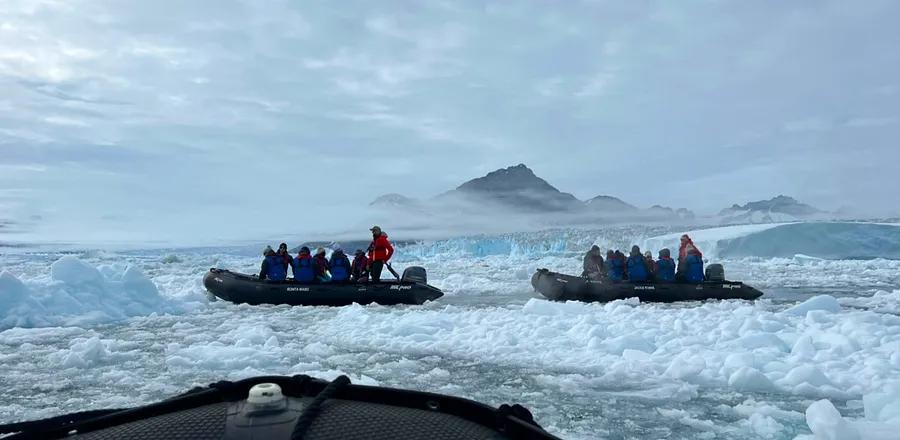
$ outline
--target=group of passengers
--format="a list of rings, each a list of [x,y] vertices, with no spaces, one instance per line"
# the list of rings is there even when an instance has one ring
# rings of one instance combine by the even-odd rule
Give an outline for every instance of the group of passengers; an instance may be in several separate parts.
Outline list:
[[[305,283],[348,282],[379,282],[383,268],[394,254],[394,249],[387,236],[378,225],[370,228],[373,238],[367,253],[360,249],[356,249],[352,263],[339,244],[335,246],[329,259],[325,248],[319,247],[313,256],[308,246],[301,247],[296,257],[291,257],[286,243],[281,243],[276,251],[267,245],[263,253],[264,257],[258,278],[281,282],[287,279],[288,269],[292,270],[294,281]]]
[[[637,245],[633,246],[628,257],[618,250],[607,250],[605,263],[599,246],[594,245],[584,256],[582,276],[596,281],[613,282],[629,281],[636,282],[682,282],[699,283],[704,281],[704,274],[702,254],[687,234],[681,236],[677,264],[671,257],[670,250],[666,248],[659,251],[657,260],[654,260],[650,250],[643,254]]]

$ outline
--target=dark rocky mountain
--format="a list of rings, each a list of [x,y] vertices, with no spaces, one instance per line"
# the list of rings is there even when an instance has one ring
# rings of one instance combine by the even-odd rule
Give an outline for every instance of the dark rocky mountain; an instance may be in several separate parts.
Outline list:
[[[473,202],[480,205],[486,203],[498,204],[515,211],[542,212],[575,211],[583,208],[583,203],[571,194],[562,192],[534,174],[532,170],[523,164],[509,167],[491,172],[485,176],[465,182],[454,190],[440,195],[436,199],[443,202],[458,203]]]
[[[537,214],[565,214],[594,219],[598,217],[608,219],[630,221],[661,221],[693,219],[695,214],[684,208],[674,209],[657,205],[647,209],[641,209],[613,196],[601,195],[586,201],[581,201],[571,194],[560,191],[523,164],[520,164],[491,172],[484,176],[467,181],[453,190],[441,194],[429,200],[418,200],[398,194],[386,194],[373,201],[370,205],[387,211],[398,211],[435,214],[450,213],[495,213],[499,210],[516,213]]]

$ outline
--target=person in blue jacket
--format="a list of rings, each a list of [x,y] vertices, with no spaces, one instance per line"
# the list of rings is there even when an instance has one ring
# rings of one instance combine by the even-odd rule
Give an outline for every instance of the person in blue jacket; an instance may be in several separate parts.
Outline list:
[[[351,273],[351,264],[349,259],[339,245],[338,247],[337,245],[332,253],[329,262],[332,281],[339,282],[344,282],[349,281]]]
[[[656,280],[660,282],[671,282],[675,280],[676,263],[671,257],[670,249],[664,248],[659,251],[658,256],[659,256],[656,264],[657,268],[656,275]]]
[[[628,280],[635,282],[645,282],[650,280],[650,270],[648,269],[646,261],[638,246],[634,245],[631,250],[631,252],[626,262],[626,271]]]
[[[312,283],[315,279],[315,273],[313,260],[310,254],[310,249],[304,245],[300,250],[298,256],[293,261],[293,271],[295,282]]]
[[[684,279],[690,283],[699,283],[703,282],[705,278],[704,271],[704,265],[702,256],[697,249],[692,248],[687,251],[687,255],[685,262],[686,269],[684,272]]]
[[[621,282],[624,278],[625,263],[624,256],[621,252],[609,250],[607,253],[607,271],[608,279],[613,282]]]
[[[264,251],[264,259],[261,265],[259,277],[261,280],[284,281],[288,275],[282,259],[270,246],[267,246]]]

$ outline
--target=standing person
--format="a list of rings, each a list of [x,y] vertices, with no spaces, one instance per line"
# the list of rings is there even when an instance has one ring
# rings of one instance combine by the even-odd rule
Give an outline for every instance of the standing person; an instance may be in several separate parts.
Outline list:
[[[387,236],[379,226],[373,226],[370,230],[373,235],[373,240],[370,245],[368,255],[369,271],[372,282],[380,282],[381,273],[385,265],[390,259],[394,253],[394,249]]]
[[[315,279],[315,273],[313,265],[313,261],[308,247],[302,246],[297,256],[293,262],[293,272],[295,281],[303,283],[312,283]]]
[[[631,250],[630,256],[628,258],[626,264],[626,270],[628,279],[633,282],[648,282],[650,274],[646,262],[637,245],[634,245]]]
[[[289,266],[291,266],[292,261],[292,257],[289,255],[286,243],[281,243],[278,248],[276,255],[282,258],[285,274],[287,274],[287,270]]]
[[[326,257],[326,249],[319,247],[313,261],[314,271],[316,278],[319,282],[327,282],[331,281],[331,275],[329,274],[330,266],[328,259]]]
[[[275,251],[268,245],[263,251],[264,259],[261,265],[259,277],[260,280],[284,281],[286,278],[286,270],[282,264],[282,259],[276,255]]]
[[[676,264],[670,255],[670,251],[667,247],[659,251],[659,258],[656,264],[657,268],[656,277],[657,281],[664,282],[671,282],[675,280],[675,274]]]
[[[589,251],[584,255],[583,262],[583,268],[582,277],[586,277],[592,280],[600,281],[605,274],[604,261],[600,249],[597,245],[593,245]]]
[[[345,282],[349,280],[351,275],[351,264],[349,259],[339,245],[336,245],[334,250],[330,258],[329,263],[332,281],[339,282]]]
[[[354,255],[354,259],[351,266],[351,281],[356,282],[361,282],[368,281],[368,260],[363,250],[357,249]]]

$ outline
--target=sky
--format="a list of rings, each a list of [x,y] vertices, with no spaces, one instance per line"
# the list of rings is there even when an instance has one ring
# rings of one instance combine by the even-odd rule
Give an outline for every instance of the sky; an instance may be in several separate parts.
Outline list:
[[[900,2],[890,0],[752,1],[477,1],[97,0],[3,0],[0,4],[0,219],[49,225],[59,237],[98,234],[118,227],[118,234],[165,235],[174,231],[256,231],[288,224],[298,229],[335,225],[386,192],[428,198],[498,168],[524,163],[559,189],[583,199],[606,193],[640,206],[659,204],[713,213],[729,205],[786,194],[827,210],[848,207],[870,214],[889,214],[900,208],[897,180],[900,160]]]

